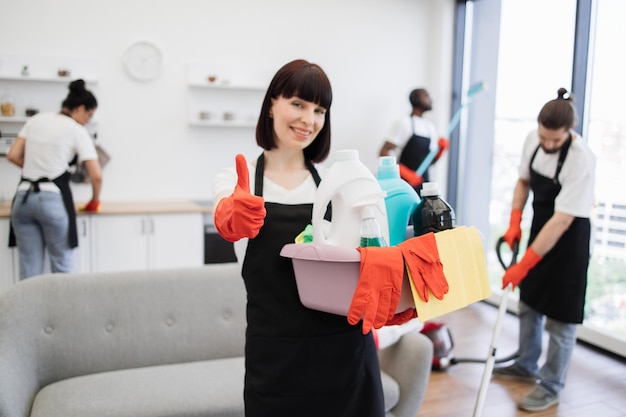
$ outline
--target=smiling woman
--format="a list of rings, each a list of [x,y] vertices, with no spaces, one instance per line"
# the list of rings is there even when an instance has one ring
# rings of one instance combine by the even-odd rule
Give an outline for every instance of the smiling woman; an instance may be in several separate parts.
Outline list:
[[[257,144],[264,148],[255,165],[248,164],[242,154],[236,156],[236,174],[233,169],[221,171],[214,184],[216,228],[225,239],[235,242],[247,237],[247,247],[242,272],[247,291],[246,373],[244,397],[247,417],[276,415],[370,417],[385,416],[381,381],[375,343],[371,332],[363,336],[360,326],[349,325],[346,317],[308,309],[299,301],[292,262],[279,254],[285,244],[292,243],[311,221],[313,204],[321,176],[314,163],[326,160],[330,147],[330,114],[332,91],[327,76],[319,66],[303,60],[297,60],[286,64],[275,74],[265,95],[256,132]]]

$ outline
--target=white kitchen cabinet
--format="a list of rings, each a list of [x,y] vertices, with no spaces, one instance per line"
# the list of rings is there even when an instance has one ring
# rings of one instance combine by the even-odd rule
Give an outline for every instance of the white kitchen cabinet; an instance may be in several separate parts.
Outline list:
[[[204,262],[204,250],[203,219],[201,213],[174,213],[169,214],[113,215],[95,215],[91,217],[91,270],[95,272],[203,266]]]
[[[74,259],[73,272],[80,273],[91,271],[91,239],[92,235],[91,230],[91,216],[87,215],[77,215],[78,246],[74,251]]]
[[[18,278],[18,261],[16,248],[9,248],[8,244],[9,228],[10,222],[9,218],[0,218],[0,294],[5,291],[17,282]]]

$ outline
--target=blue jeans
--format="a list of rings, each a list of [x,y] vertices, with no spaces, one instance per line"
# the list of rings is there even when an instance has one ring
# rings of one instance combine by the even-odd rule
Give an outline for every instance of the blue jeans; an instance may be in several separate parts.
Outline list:
[[[47,250],[50,261],[50,272],[71,272],[73,264],[73,250],[68,244],[69,224],[69,219],[60,193],[46,191],[30,192],[27,201],[23,204],[23,199],[26,191],[18,191],[11,213],[11,221],[15,234],[19,257],[20,273],[20,279],[42,274],[44,270],[45,251]]]
[[[577,324],[561,322],[550,318],[546,318],[545,329],[549,335],[549,342],[546,360],[542,367],[538,367],[538,361],[542,351],[542,340],[544,316],[521,301],[519,301],[519,310],[520,329],[519,336],[519,356],[516,360],[515,365],[522,370],[528,373],[537,375],[541,385],[557,395],[564,387],[567,374],[576,340]]]

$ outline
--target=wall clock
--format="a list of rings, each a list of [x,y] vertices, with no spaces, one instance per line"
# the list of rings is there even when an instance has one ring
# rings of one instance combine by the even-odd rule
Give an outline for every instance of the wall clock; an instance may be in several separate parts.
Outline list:
[[[148,81],[156,79],[161,73],[163,62],[163,57],[160,49],[154,43],[146,41],[139,41],[130,45],[125,52],[123,56],[123,64],[129,76],[138,81]]]

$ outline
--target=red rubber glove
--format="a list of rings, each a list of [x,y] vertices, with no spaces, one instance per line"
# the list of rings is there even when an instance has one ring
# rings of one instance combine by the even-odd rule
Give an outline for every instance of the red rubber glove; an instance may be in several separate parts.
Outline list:
[[[522,213],[522,209],[512,209],[510,216],[510,220],[509,227],[505,233],[503,237],[504,240],[509,246],[512,250],[515,241],[520,242],[522,234],[520,224],[521,226]]]
[[[415,170],[410,169],[410,168],[403,164],[399,164],[399,169],[401,178],[403,179],[415,188],[422,184],[423,180],[421,176],[417,174]]]
[[[393,315],[393,317],[384,325],[398,325],[403,324],[414,318],[418,317],[417,312],[415,308],[411,308],[401,312]]]
[[[359,281],[350,305],[347,318],[350,324],[355,325],[363,318],[362,330],[363,334],[369,333],[372,328],[376,329],[385,325],[394,315],[399,303],[404,272],[404,265],[401,252],[398,247],[368,247],[358,248],[361,254],[360,273]]]
[[[256,237],[264,223],[264,219],[266,215],[266,211],[263,198],[250,194],[249,176],[246,159],[243,155],[239,154],[236,157],[236,166],[238,178],[236,187],[230,196],[222,199],[217,205],[214,217],[214,223],[219,234],[228,241],[233,242],[237,241],[245,237],[252,238]]]
[[[443,266],[440,260],[435,237],[433,231],[422,235],[408,239],[398,245],[402,252],[409,276],[413,282],[418,293],[424,302],[428,302],[429,298],[428,293],[428,289],[437,299],[442,300],[444,296],[449,290],[449,285],[443,271]]]
[[[448,139],[442,137],[438,139],[438,144],[439,150],[435,157],[435,160],[437,160],[441,157],[445,150],[449,149],[450,145],[450,143]]]
[[[503,282],[502,289],[505,289],[510,283],[513,289],[518,286],[521,281],[527,276],[528,272],[540,262],[542,258],[530,246],[526,251],[524,256],[520,262],[511,266],[507,269],[503,278]]]
[[[100,202],[97,200],[90,200],[87,204],[79,208],[80,211],[93,212],[99,212],[100,210]]]

